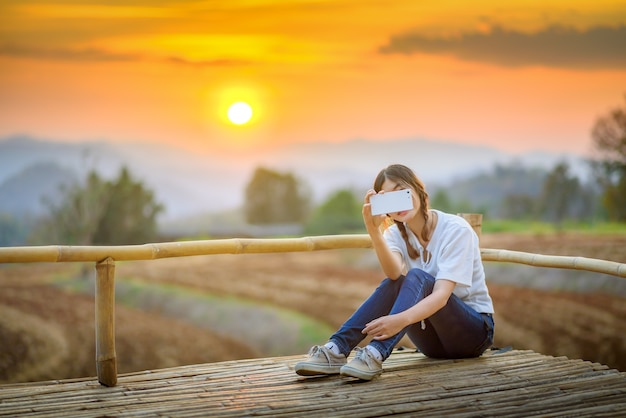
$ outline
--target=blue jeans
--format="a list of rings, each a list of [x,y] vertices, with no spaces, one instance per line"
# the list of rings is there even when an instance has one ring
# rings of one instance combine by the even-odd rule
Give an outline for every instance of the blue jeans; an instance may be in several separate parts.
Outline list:
[[[410,325],[394,336],[385,340],[374,340],[370,342],[386,359],[405,333],[423,354],[430,357],[451,359],[477,357],[493,344],[494,323],[491,315],[478,313],[459,299],[456,295],[452,294],[446,305],[430,317],[424,320],[424,330],[421,322]],[[339,329],[330,339],[338,346],[341,352],[347,356],[366,336],[361,332],[370,321],[383,316],[402,312],[410,308],[431,293],[436,280],[429,274],[420,269],[413,269],[396,280],[385,279],[372,294]]]

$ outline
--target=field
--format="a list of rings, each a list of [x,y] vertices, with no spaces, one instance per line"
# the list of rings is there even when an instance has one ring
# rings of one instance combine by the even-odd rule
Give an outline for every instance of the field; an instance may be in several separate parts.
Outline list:
[[[225,255],[116,263],[116,282],[143,284],[119,293],[116,309],[116,347],[119,373],[180,365],[265,356],[277,353],[252,340],[253,332],[242,331],[240,322],[248,322],[248,328],[283,348],[282,354],[305,353],[306,341],[294,341],[293,332],[285,330],[285,322],[293,320],[252,314],[241,318],[232,315],[206,320],[197,316],[201,305],[217,305],[215,299],[226,301],[235,296],[238,300],[259,302],[264,306],[277,306],[319,321],[319,326],[305,325],[313,339],[340,325],[380,281],[381,275],[370,250],[337,250],[317,252],[277,254]],[[71,264],[0,265],[0,383],[95,376],[94,301],[88,290],[93,288],[92,266]],[[533,350],[546,354],[596,361],[626,372],[626,296],[584,289],[573,292],[539,290],[526,287],[524,283],[504,284],[487,278],[496,309],[496,346]],[[482,245],[486,248],[500,248],[545,254],[574,255],[626,262],[626,238],[625,234],[595,235],[588,233],[539,235],[503,234],[483,234]],[[158,297],[160,304],[150,300],[153,286],[168,290]],[[171,310],[166,302],[176,298],[187,309]],[[211,294],[212,299],[190,297]],[[407,339],[401,345],[412,346]],[[66,277],[80,277],[68,282]]]

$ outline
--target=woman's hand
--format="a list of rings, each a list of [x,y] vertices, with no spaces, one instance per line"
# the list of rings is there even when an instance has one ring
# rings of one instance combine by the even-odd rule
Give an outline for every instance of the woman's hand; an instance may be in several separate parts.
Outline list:
[[[366,194],[364,199],[364,203],[362,211],[365,226],[370,236],[372,232],[379,230],[380,225],[384,222],[386,215],[383,214],[379,215],[372,215],[371,210],[371,206],[370,199],[372,195],[378,194],[371,188]]]
[[[362,331],[362,333],[373,337],[374,340],[385,340],[397,334],[408,325],[401,314],[395,314],[378,318],[368,323]]]
[[[402,273],[403,265],[401,252],[392,252],[387,245],[381,226],[386,219],[386,214],[376,215],[372,215],[371,208],[370,198],[377,193],[374,190],[370,189],[365,196],[362,212],[365,226],[370,237],[371,237],[372,245],[375,251],[381,267],[385,275],[395,281]]]

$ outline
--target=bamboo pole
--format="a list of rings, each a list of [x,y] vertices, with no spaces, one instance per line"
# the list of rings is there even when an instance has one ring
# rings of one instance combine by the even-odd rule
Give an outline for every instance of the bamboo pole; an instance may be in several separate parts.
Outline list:
[[[51,246],[29,247],[0,247],[0,263],[45,262],[70,262],[101,261],[109,257],[118,261],[145,260],[176,257],[218,254],[233,254],[312,251],[353,248],[371,248],[371,240],[367,234],[321,236],[279,239],[243,239],[239,238],[218,240],[175,242],[120,246]],[[626,265],[615,262],[581,257],[559,256],[551,256],[496,249],[480,249],[484,261],[496,261],[526,264],[537,266],[584,270],[622,277],[626,277]]]
[[[478,213],[459,213],[456,215],[463,217],[472,227],[476,233],[480,241],[482,231],[482,223],[483,215]]]
[[[481,249],[481,254],[483,261],[489,261],[508,262],[524,264],[539,267],[544,267],[568,269],[582,270],[607,274],[626,278],[626,264],[609,261],[583,257],[561,256],[544,255],[499,249]]]
[[[112,387],[116,385],[117,381],[117,368],[115,346],[115,261],[109,257],[104,260],[96,264],[96,291],[95,295],[96,337],[96,363],[98,379],[101,384],[105,386]]]
[[[371,242],[369,236],[364,234],[355,234],[279,239],[246,239],[240,238],[211,240],[157,243],[138,245],[110,246],[52,246],[10,247],[0,248],[0,263],[45,262],[86,262],[91,261],[98,262],[110,257],[117,261],[146,260],[164,258],[200,255],[285,252],[315,251],[348,248],[371,248]]]

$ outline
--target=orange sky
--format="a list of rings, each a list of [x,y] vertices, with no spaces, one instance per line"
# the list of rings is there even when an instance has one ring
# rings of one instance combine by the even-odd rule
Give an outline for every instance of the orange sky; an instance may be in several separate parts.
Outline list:
[[[180,144],[200,152],[238,151],[301,141],[340,141],[358,138],[376,139],[425,138],[488,145],[515,152],[539,149],[585,153],[591,148],[590,130],[597,117],[624,103],[626,81],[626,1],[527,0],[493,1],[391,1],[345,0],[151,1],[4,0],[0,5],[0,137],[16,134],[63,140],[106,139],[117,141],[154,141]],[[251,125],[237,127],[225,121],[226,104],[239,100],[249,101],[255,112]]]

